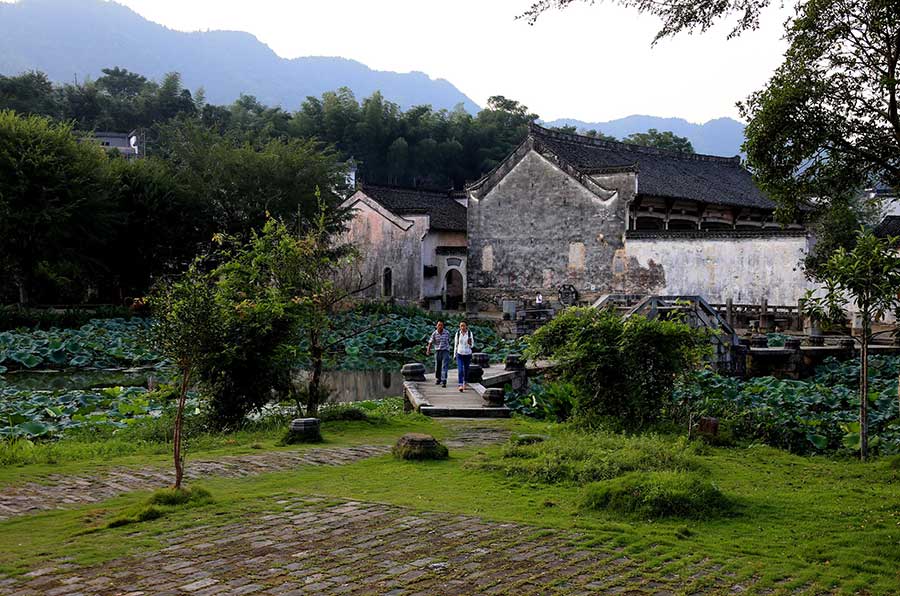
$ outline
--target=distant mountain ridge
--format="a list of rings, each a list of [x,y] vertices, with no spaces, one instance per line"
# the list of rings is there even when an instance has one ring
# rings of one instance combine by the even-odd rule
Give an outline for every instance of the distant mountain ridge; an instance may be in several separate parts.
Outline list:
[[[347,85],[360,100],[379,89],[386,98],[405,109],[414,105],[430,104],[437,109],[451,109],[460,103],[472,114],[481,108],[447,80],[433,79],[421,72],[400,73],[374,70],[356,61],[343,58],[321,57],[281,58],[250,33],[232,31],[178,32],[149,21],[122,5],[101,0],[21,0],[13,4],[0,3],[0,74],[13,75],[28,70],[41,70],[56,82],[100,77],[102,68],[120,66],[157,80],[173,70],[181,73],[184,84],[193,91],[203,86],[209,103],[229,104],[242,93],[254,95],[263,103],[282,106],[285,110],[296,110],[307,96],[315,96]]]
[[[430,105],[437,109],[451,109],[460,103],[469,113],[476,113],[480,107],[448,81],[419,72],[401,73],[373,70],[358,61],[337,57],[281,58],[250,33],[234,31],[178,32],[147,20],[123,5],[103,0],[21,0],[15,4],[0,3],[0,74],[13,75],[29,70],[43,70],[53,81],[61,82],[100,77],[102,68],[119,66],[159,81],[166,73],[178,70],[186,87],[194,91],[203,86],[208,103],[230,104],[242,93],[256,96],[261,102],[291,111],[298,109],[307,96],[317,96],[344,86],[351,88],[359,100],[377,91],[405,109],[415,105]],[[544,123],[549,126],[573,125],[579,130],[595,129],[618,138],[653,128],[689,138],[698,153],[731,156],[739,154],[744,138],[744,124],[729,118],[714,119],[699,125],[682,119],[635,115],[606,122],[589,122],[565,118]]]
[[[580,120],[564,118],[546,122],[545,125],[553,127],[574,126],[580,131],[593,129],[620,139],[634,133],[645,132],[651,128],[655,128],[660,131],[671,131],[675,134],[689,139],[697,153],[726,156],[733,156],[742,154],[741,147],[744,141],[744,124],[731,118],[717,118],[702,124],[695,124],[681,118],[666,118],[643,115],[634,115],[623,118],[604,122],[585,122]]]

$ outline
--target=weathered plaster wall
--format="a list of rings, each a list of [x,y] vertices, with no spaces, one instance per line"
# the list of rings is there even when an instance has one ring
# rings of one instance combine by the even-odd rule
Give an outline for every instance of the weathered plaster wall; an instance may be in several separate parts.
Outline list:
[[[625,206],[634,193],[634,175],[630,173],[606,177],[603,187],[611,191],[601,198],[549,160],[530,149],[493,187],[479,198],[470,195],[468,210],[469,263],[467,276],[469,302],[476,301],[481,309],[498,308],[500,299],[515,297],[531,299],[539,290],[546,295],[561,284],[572,284],[585,296],[609,291],[612,278],[613,257],[622,248],[625,225]]]
[[[367,299],[383,299],[382,275],[385,268],[390,266],[392,273],[393,297],[400,301],[417,302],[421,299],[422,261],[421,240],[428,227],[428,218],[423,216],[411,216],[392,220],[362,201],[350,202],[355,212],[345,237],[359,249],[361,257],[358,266],[365,284],[375,282],[374,286],[360,296]],[[409,228],[404,230],[396,221]]]
[[[801,268],[801,261],[808,250],[809,240],[806,236],[781,236],[775,234],[761,238],[687,238],[627,239],[625,249],[624,275],[620,276],[618,292],[627,293],[703,295],[710,302],[723,303],[730,297],[734,302],[759,304],[764,297],[770,305],[795,305],[807,290],[814,287],[806,278]],[[655,267],[662,272],[662,279],[648,280],[644,272]]]
[[[463,279],[465,296],[465,285],[467,264],[466,245],[467,247],[466,233],[462,232],[440,231],[428,231],[422,243],[422,257],[423,265],[437,266],[437,275],[423,278],[423,297],[429,297],[442,296],[444,292],[447,272],[451,269],[455,269],[459,271]],[[439,248],[451,247],[460,249],[452,254],[437,254]]]

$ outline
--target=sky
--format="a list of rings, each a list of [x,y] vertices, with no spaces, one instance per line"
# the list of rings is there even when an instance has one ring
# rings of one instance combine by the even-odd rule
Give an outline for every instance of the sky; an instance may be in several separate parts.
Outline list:
[[[565,10],[547,13],[533,26],[514,18],[534,0],[252,0],[117,0],[148,19],[180,31],[220,29],[248,31],[285,58],[314,55],[350,57],[378,70],[425,72],[433,78],[445,78],[483,107],[489,96],[498,94],[521,101],[546,121],[566,116],[594,123],[635,114],[682,118],[699,123],[718,117],[739,117],[735,103],[761,87],[780,63],[786,45],[781,39],[787,9],[771,8],[765,14],[760,29],[729,41],[727,23],[704,34],[684,35],[650,46],[660,21],[608,3],[577,4]]]

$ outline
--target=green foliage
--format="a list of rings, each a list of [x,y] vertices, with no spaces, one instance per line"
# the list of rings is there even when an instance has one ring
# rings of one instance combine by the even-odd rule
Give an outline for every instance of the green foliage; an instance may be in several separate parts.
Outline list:
[[[366,410],[361,408],[354,404],[330,404],[319,410],[318,418],[323,422],[336,421],[364,421],[370,419]]]
[[[70,124],[58,124],[38,116],[20,117],[12,111],[0,111],[0,273],[17,287],[20,302],[26,302],[39,284],[54,286],[58,292],[66,292],[71,301],[81,301],[87,294],[86,275],[96,270],[96,259],[102,259],[103,240],[115,208],[107,190],[107,157],[100,147],[77,141]]]
[[[69,308],[61,310],[42,308],[27,308],[11,305],[6,306],[0,305],[0,331],[26,328],[48,330],[52,328],[72,328],[81,327],[90,323],[95,319],[128,319],[142,314],[130,308],[110,306],[103,306],[89,309]]]
[[[660,418],[671,406],[671,396],[675,381],[682,375],[699,366],[709,346],[706,334],[678,321],[632,317],[624,320],[615,312],[586,308],[570,308],[561,313],[549,323],[537,330],[529,340],[527,353],[530,358],[547,358],[558,362],[560,378],[577,387],[578,397],[574,413],[583,423],[592,424],[603,418],[613,417],[625,428],[639,428]]]
[[[166,410],[169,403],[167,396],[151,392],[141,387],[110,387],[92,390],[48,391],[21,390],[14,387],[0,386],[0,438],[46,438],[56,436],[64,431],[78,429],[96,429],[100,427],[123,428],[136,423],[139,418],[159,416]]]
[[[570,418],[574,412],[578,401],[578,391],[574,383],[534,378],[529,380],[529,385],[527,391],[517,392],[507,387],[505,393],[506,406],[515,412],[537,418],[558,421],[564,421]]]
[[[770,377],[753,378],[746,381],[721,376],[707,370],[696,373],[679,385],[675,395],[676,401],[690,404],[695,416],[716,416],[726,424],[736,439],[759,441],[798,453],[820,453],[843,450],[856,439],[858,447],[859,363],[830,359],[818,368],[814,377],[805,381],[781,380]],[[883,453],[900,453],[900,417],[897,410],[897,379],[900,372],[900,357],[870,356],[869,408],[867,414],[873,450]]]
[[[651,519],[671,517],[710,519],[729,511],[732,504],[713,483],[701,474],[672,471],[652,471],[648,472],[634,472],[606,481],[590,485],[585,489],[584,507],[596,510],[600,509],[641,519]]]
[[[162,356],[151,347],[144,337],[150,325],[145,319],[134,318],[129,320],[119,319],[93,320],[77,329],[60,329],[0,332],[0,375],[7,370],[24,369],[73,367],[77,368],[148,365],[158,363]]]
[[[650,128],[646,133],[634,133],[624,138],[622,142],[633,144],[673,151],[688,153],[695,153],[694,149],[689,139],[682,137],[676,135],[670,131],[661,132],[654,128]]]
[[[502,472],[508,476],[531,482],[584,484],[614,478],[630,472],[671,471],[690,471],[699,469],[701,465],[696,453],[697,446],[684,440],[649,434],[634,436],[625,436],[602,432],[567,432],[543,441],[526,441],[514,440],[505,446],[500,459],[481,462],[482,467]]]
[[[188,507],[196,507],[215,503],[210,491],[200,487],[190,488],[170,488],[157,490],[146,500],[145,504],[135,507],[114,518],[106,524],[106,528],[114,528],[158,519],[181,508]]]

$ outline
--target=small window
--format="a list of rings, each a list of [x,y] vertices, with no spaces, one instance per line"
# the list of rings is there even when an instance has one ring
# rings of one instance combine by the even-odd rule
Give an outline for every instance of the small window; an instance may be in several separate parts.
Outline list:
[[[460,258],[451,257],[453,258],[447,258],[447,265],[450,266],[455,266],[457,267],[461,265],[462,261]]]
[[[385,268],[383,272],[383,280],[382,288],[384,297],[393,297],[392,278],[392,272],[391,268]]]

